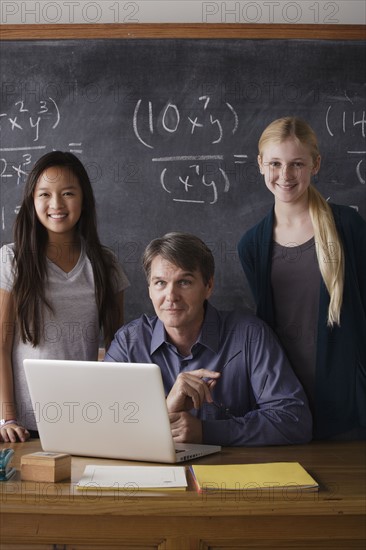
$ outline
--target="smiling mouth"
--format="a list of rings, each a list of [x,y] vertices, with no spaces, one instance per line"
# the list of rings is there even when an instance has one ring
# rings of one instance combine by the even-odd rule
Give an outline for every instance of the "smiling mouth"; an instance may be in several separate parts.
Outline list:
[[[294,188],[297,184],[296,183],[288,185],[275,184],[282,189],[286,189],[285,190]]]
[[[67,216],[67,214],[49,214],[48,216],[49,218],[57,220],[66,218]]]

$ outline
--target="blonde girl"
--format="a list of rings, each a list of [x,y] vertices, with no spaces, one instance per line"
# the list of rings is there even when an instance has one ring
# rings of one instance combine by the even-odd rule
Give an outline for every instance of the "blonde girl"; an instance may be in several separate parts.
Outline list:
[[[259,140],[258,165],[267,187],[274,196],[274,207],[266,217],[243,235],[238,246],[239,257],[257,305],[257,314],[275,330],[308,397],[314,415],[314,438],[365,438],[366,431],[366,223],[353,208],[327,203],[312,183],[312,179],[319,171],[321,160],[316,134],[305,121],[294,117],[285,117],[274,121],[265,129]]]

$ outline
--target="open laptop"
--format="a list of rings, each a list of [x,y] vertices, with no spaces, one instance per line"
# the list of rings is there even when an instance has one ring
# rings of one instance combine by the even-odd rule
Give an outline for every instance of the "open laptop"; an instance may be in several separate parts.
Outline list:
[[[192,459],[220,451],[221,446],[190,444],[174,444],[171,432],[160,368],[156,364],[100,362],[65,360],[24,359],[24,366],[43,451],[61,452],[76,455],[155,462],[174,463]]]

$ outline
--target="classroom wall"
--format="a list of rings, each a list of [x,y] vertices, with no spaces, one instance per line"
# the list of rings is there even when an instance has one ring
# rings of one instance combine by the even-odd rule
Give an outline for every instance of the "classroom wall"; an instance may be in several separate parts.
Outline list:
[[[362,0],[296,0],[216,1],[186,0],[145,0],[139,1],[105,0],[1,0],[0,24],[63,24],[132,23],[203,23],[304,24],[366,24],[366,2]]]

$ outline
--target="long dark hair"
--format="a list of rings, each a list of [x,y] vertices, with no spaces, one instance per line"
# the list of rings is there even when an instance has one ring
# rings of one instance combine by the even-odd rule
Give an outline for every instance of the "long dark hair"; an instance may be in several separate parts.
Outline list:
[[[42,316],[41,306],[51,307],[45,296],[45,280],[47,275],[46,250],[48,239],[48,233],[44,226],[38,221],[34,205],[34,193],[37,182],[44,171],[52,167],[65,167],[75,175],[80,185],[83,196],[82,212],[75,231],[84,239],[87,255],[91,262],[94,276],[95,288],[95,296],[99,314],[99,323],[104,333],[104,339],[108,344],[111,340],[117,324],[119,313],[114,297],[113,273],[115,268],[112,256],[109,250],[102,246],[98,236],[94,195],[89,177],[83,165],[75,155],[67,152],[53,151],[42,156],[35,164],[26,181],[22,205],[16,219],[14,229],[15,253],[15,278],[13,290],[15,305],[16,318],[23,343],[28,341],[34,346],[40,345]]]

